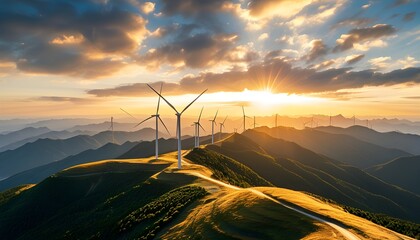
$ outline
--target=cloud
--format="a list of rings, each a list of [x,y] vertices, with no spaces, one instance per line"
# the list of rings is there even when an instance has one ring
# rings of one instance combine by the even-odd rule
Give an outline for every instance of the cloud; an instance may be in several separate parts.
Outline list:
[[[398,64],[399,63],[403,66],[404,70],[406,68],[413,67],[419,64],[420,62],[420,61],[417,61],[414,57],[408,56],[404,59],[402,59],[398,60]]]
[[[209,93],[223,91],[234,92],[243,91],[244,89],[255,90],[266,89],[268,86],[274,92],[299,93],[311,93],[337,91],[341,89],[360,88],[364,86],[372,86],[391,85],[405,83],[420,83],[420,68],[411,68],[396,70],[385,73],[377,72],[373,70],[353,71],[349,68],[330,69],[321,71],[314,69],[292,67],[290,63],[280,59],[274,59],[262,63],[251,66],[248,70],[243,71],[239,70],[234,70],[222,73],[202,73],[196,76],[187,76],[181,79],[179,83],[165,83],[163,92],[167,95],[176,95],[197,92],[207,88]],[[153,92],[143,83],[138,83],[106,89],[94,89],[87,92],[98,97],[119,96],[152,96]],[[150,83],[155,87],[159,86],[160,82]]]
[[[416,12],[410,12],[406,14],[405,14],[403,18],[403,20],[407,22],[410,21],[411,21],[415,18]]]
[[[377,57],[379,58],[374,58],[369,60],[368,62],[375,68],[380,69],[388,67],[391,63],[390,64],[391,57]]]
[[[333,50],[335,52],[339,52],[351,49],[357,44],[362,44],[369,40],[373,41],[376,40],[380,40],[380,38],[392,35],[397,31],[393,26],[385,24],[378,24],[371,27],[363,28],[359,28],[353,29],[346,34],[342,34],[339,39],[335,40],[337,44]]]
[[[331,66],[337,62],[333,60],[328,60],[323,62],[322,62],[313,66],[313,68],[319,70],[327,68],[330,66]]]
[[[269,38],[269,34],[267,33],[263,33],[258,37],[258,41],[262,41],[268,39]]]
[[[327,46],[325,45],[321,39],[314,39],[316,40],[312,40],[310,44],[312,47],[310,51],[306,57],[307,62],[311,62],[327,54],[328,50]]]
[[[363,54],[360,54],[356,55],[351,55],[346,57],[345,60],[346,64],[350,65],[354,64],[364,58],[365,55]]]
[[[182,37],[178,40],[151,51],[139,58],[138,60],[140,64],[144,64],[152,69],[157,69],[164,63],[179,67],[202,68],[212,66],[226,62],[249,62],[258,57],[257,53],[252,51],[249,47],[236,46],[237,39],[237,35],[229,34],[211,34],[203,33],[186,37]]]
[[[155,8],[155,3],[149,2],[145,2],[141,7],[142,12],[146,14],[149,14],[153,12]]]
[[[30,100],[40,101],[57,102],[69,102],[77,104],[90,103],[97,100],[93,99],[81,98],[74,97],[70,97],[52,96],[40,96],[42,97],[37,97]]]
[[[82,9],[78,2],[58,1],[49,2],[47,7],[41,2],[37,1],[15,2],[0,3],[0,8],[3,9],[0,14],[0,42],[6,45],[8,49],[6,57],[14,61],[20,71],[33,73],[58,74],[92,78],[110,75],[121,69],[124,65],[138,49],[147,34],[146,21],[139,15],[121,8],[117,5],[90,1],[85,2]],[[104,69],[93,70],[99,66]],[[17,12],[11,9],[19,9]]]
[[[352,26],[353,27],[360,27],[365,26],[371,23],[373,20],[369,18],[348,18],[340,20],[331,26],[331,29],[336,29],[340,27]]]
[[[251,16],[261,18],[271,18],[275,17],[288,18],[293,16],[299,13],[305,7],[313,2],[310,0],[252,0],[248,3],[248,7]]]

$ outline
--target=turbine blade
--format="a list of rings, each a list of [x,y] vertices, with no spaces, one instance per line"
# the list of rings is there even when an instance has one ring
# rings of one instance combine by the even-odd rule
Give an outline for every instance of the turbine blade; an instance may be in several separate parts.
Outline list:
[[[219,108],[216,112],[215,116],[213,120],[214,122],[216,120]]]
[[[200,123],[198,123],[198,125],[202,130],[206,132],[206,131]]]
[[[148,88],[152,88],[150,89],[152,90],[162,98],[177,114],[178,112],[174,106],[159,93],[152,87],[148,84],[146,85],[150,87]]]
[[[222,123],[223,127],[226,120],[228,117],[227,115]]]
[[[159,95],[158,101],[156,114],[157,116],[159,112],[160,102],[160,97]],[[160,92],[159,92],[161,95],[163,83],[161,83]]]
[[[135,128],[146,121],[154,117],[152,116],[148,118],[147,118],[139,123],[132,128]]]
[[[198,120],[198,124],[200,121],[203,110],[204,106],[203,106],[200,113]]]
[[[199,95],[189,104],[182,110],[180,114],[181,114],[187,110],[199,97],[205,93],[208,89],[205,90]]]
[[[158,117],[160,121],[168,133],[170,137],[171,135],[168,129],[161,118],[159,117],[161,116]]]
[[[246,116],[245,115],[246,118],[253,119],[252,117]]]
[[[123,109],[121,107],[120,110],[121,110],[127,114],[128,115],[137,120],[138,120],[138,119]]]

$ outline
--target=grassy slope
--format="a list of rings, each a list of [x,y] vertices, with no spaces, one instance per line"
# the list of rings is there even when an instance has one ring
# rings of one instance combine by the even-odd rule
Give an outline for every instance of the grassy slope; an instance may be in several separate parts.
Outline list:
[[[269,182],[262,178],[248,167],[230,158],[216,152],[207,149],[195,148],[185,156],[189,160],[196,164],[202,165],[211,169],[213,173],[212,177],[216,179],[221,180],[233,185],[242,187],[259,186],[274,186]]]
[[[195,178],[186,177],[181,180],[174,182],[159,179],[151,176],[166,168],[169,164],[145,164],[111,161],[85,165],[67,170],[54,175],[32,188],[11,199],[0,207],[0,235],[9,239],[13,239],[19,237],[23,239],[45,239],[72,238],[76,237],[85,239],[94,236],[101,238],[110,234],[119,221],[136,209],[140,208],[154,199],[171,190],[189,183]]]
[[[375,166],[371,168],[367,169],[367,172],[381,179],[386,182],[390,183],[408,190],[419,195],[420,195],[420,160],[420,156],[415,156],[411,157],[404,157],[395,159],[387,163]],[[398,171],[395,170],[398,169]]]
[[[156,236],[168,239],[232,239],[251,237],[262,239],[277,239],[282,236],[286,239],[294,239],[298,238],[313,239],[339,238],[339,234],[325,225],[311,220],[246,190],[231,190],[188,174],[189,171],[197,171],[209,176],[213,173],[200,165],[186,164],[181,172],[168,166],[176,161],[154,161],[146,158],[138,160],[108,161],[86,164],[71,168],[54,175],[37,185],[11,198],[0,206],[0,235],[7,239],[89,239],[122,239],[140,237],[147,239]],[[298,200],[303,193],[294,192],[287,201]],[[317,210],[329,215],[328,205],[319,205]],[[211,194],[198,201],[206,193],[196,185],[212,190]],[[228,168],[245,170],[239,164],[221,168],[222,172]],[[390,240],[395,234],[382,229],[382,236],[388,236]],[[370,231],[376,234],[378,227],[372,223]],[[216,160],[213,167],[217,169],[222,162]],[[202,150],[195,153],[206,154],[210,152]],[[247,175],[246,180],[255,179],[247,177],[256,175]],[[218,159],[227,159],[216,154]],[[232,171],[231,174],[239,174]]]
[[[412,212],[418,208],[418,198],[414,195],[391,186],[355,168],[343,165],[339,162],[324,157],[314,153],[295,144],[278,139],[273,138],[265,134],[252,131],[246,133],[251,137],[249,138],[240,135],[236,135],[216,146],[215,144],[207,147],[230,157],[251,168],[259,175],[275,185],[275,186],[310,192],[332,199],[340,203],[360,208],[374,212],[381,212],[398,217],[415,220],[417,216]],[[251,139],[255,140],[258,144],[250,140]]]

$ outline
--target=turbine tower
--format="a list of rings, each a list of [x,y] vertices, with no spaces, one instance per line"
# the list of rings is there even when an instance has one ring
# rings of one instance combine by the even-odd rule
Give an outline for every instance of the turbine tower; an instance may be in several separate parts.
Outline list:
[[[222,131],[225,126],[224,125],[225,122],[228,116],[226,116],[223,122],[218,124],[220,124],[220,135],[219,137],[221,140],[222,136]]]
[[[204,105],[202,108],[198,119],[196,123],[195,121],[194,124],[193,124],[195,128],[195,147],[199,147],[200,143],[199,144],[200,140],[200,128],[202,128],[204,132],[205,131],[201,124],[200,123],[201,116],[203,111]]]
[[[356,121],[355,115],[353,115],[352,119],[353,117],[353,126],[357,125],[356,124],[355,125]]]
[[[111,117],[110,126],[111,127],[107,130],[111,130],[112,138],[112,143],[115,143],[114,134],[113,121],[113,117]]]
[[[253,127],[255,130],[256,126],[256,118],[254,115],[253,122]]]
[[[278,124],[278,114],[276,114],[275,117],[275,125],[276,129],[278,126],[277,122]]]
[[[218,111],[219,110],[217,110],[215,115],[213,119],[208,121],[211,121],[212,127],[212,142],[210,143],[214,144],[214,126],[216,123],[216,121],[215,121],[217,117]]]
[[[246,116],[243,105],[242,107],[243,113],[243,125],[244,129],[243,132],[247,131],[246,130],[246,118],[251,118],[248,116]]]
[[[178,150],[178,169],[181,169],[182,167],[181,160],[182,162],[181,148],[182,150],[181,141],[181,116],[197,99],[207,91],[207,89],[205,90],[200,94],[191,102],[180,112],[178,112],[174,106],[159,93],[152,87],[148,84],[147,85],[147,86],[163,99],[176,113],[175,115],[177,116],[177,125],[176,130],[177,134]]]

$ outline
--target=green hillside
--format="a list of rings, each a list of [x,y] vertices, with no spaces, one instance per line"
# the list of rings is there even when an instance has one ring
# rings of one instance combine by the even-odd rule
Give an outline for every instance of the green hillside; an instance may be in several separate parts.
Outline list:
[[[419,195],[420,195],[420,156],[415,156],[411,157],[404,157],[398,158],[384,164],[378,165],[366,170],[372,175],[377,177],[386,182],[400,187],[408,190]]]
[[[0,206],[0,235],[6,239],[60,239],[67,238],[71,239],[75,237],[83,239],[94,238],[103,238],[107,236],[119,236],[120,233],[117,226],[121,225],[133,212],[139,211],[147,205],[159,202],[159,198],[170,191],[189,184],[196,178],[185,176],[175,181],[169,181],[166,176],[160,179],[152,176],[168,167],[171,163],[136,163],[111,161],[90,165],[84,165],[66,170],[50,177],[39,184],[3,202]],[[155,220],[157,221],[161,218],[154,218],[138,227],[140,228],[156,227]],[[192,199],[184,197],[177,200],[183,203],[182,208],[186,206],[186,200],[192,201],[198,197],[202,196],[202,190],[198,190],[199,195]],[[132,230],[136,232],[140,231],[136,225]],[[170,173],[160,173],[166,175]],[[178,191],[175,196],[179,195]]]
[[[419,216],[414,213],[420,208],[418,204],[420,197],[381,181],[358,169],[324,157],[301,147],[297,144],[274,138],[262,133],[254,131],[248,131],[243,135],[236,134],[229,139],[217,145],[209,145],[207,148],[225,155],[247,166],[260,176],[276,186],[295,190],[306,191],[332,199],[340,203],[374,212],[384,213],[393,216],[419,222]]]

